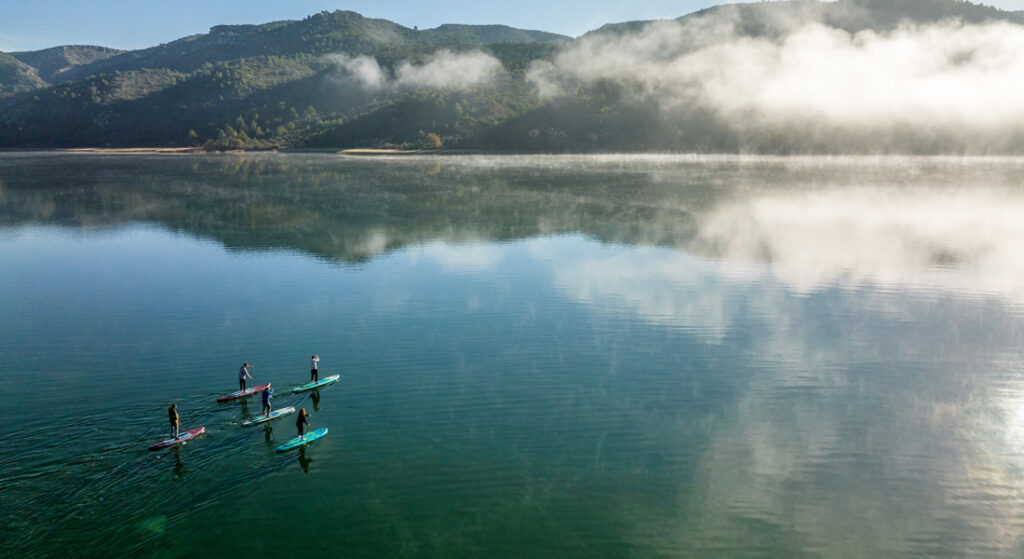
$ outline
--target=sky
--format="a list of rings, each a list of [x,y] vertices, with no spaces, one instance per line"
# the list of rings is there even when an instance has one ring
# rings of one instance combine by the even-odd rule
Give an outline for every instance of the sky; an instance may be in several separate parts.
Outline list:
[[[534,29],[576,36],[607,23],[644,19],[674,18],[724,1],[706,0],[572,0],[554,2],[541,0],[494,1],[416,0],[352,0],[345,2],[314,0],[249,0],[245,2],[230,2],[222,0],[0,0],[0,51],[34,50],[68,44],[89,44],[124,49],[145,48],[193,34],[204,33],[212,26],[222,24],[255,24],[284,19],[300,19],[320,11],[351,10],[370,17],[387,19],[409,27],[430,28],[444,23],[487,24],[499,23],[526,29]],[[1024,10],[1024,0],[984,0],[986,4],[1009,10]]]

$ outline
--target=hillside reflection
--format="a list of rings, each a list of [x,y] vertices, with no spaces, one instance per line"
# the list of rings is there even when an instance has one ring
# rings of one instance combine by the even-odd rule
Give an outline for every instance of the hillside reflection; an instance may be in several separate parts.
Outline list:
[[[408,157],[353,159],[329,155],[257,155],[233,157],[173,157],[6,154],[0,162],[0,227],[41,224],[88,228],[147,222],[217,241],[233,249],[292,249],[335,261],[362,262],[401,247],[438,242],[502,241],[571,233],[610,243],[670,246],[707,259],[767,264],[786,281],[803,288],[838,282],[914,282],[951,265],[983,271],[986,288],[1024,293],[1024,269],[1011,257],[1024,239],[1024,194],[1020,189],[1020,159],[898,158],[760,158],[636,156]]]

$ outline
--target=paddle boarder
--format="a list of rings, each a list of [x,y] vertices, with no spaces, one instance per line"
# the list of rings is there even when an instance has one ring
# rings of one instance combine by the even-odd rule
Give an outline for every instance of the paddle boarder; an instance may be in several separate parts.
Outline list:
[[[318,382],[318,367],[319,357],[315,354],[311,356],[311,363],[310,367],[311,369],[311,378],[310,382]]]
[[[269,382],[266,388],[262,392],[263,414],[269,417],[271,410],[271,402],[270,402],[273,392],[271,388]]]
[[[298,437],[304,437],[304,433],[305,427],[309,425],[308,417],[309,415],[305,408],[301,408],[299,412],[296,421],[296,425],[298,432]]]
[[[253,379],[249,372],[252,367],[246,362],[244,362],[239,371],[239,381],[240,391],[246,390],[246,379]]]
[[[168,409],[169,421],[171,425],[171,432],[173,438],[177,439],[179,435],[179,430],[180,422],[178,413],[176,407],[176,403],[172,403]]]

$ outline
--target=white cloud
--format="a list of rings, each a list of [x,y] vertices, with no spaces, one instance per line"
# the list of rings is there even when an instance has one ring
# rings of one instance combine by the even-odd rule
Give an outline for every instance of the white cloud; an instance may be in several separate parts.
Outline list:
[[[494,57],[481,51],[459,52],[440,50],[429,56],[423,63],[417,64],[407,60],[399,62],[392,72],[381,66],[375,58],[368,56],[349,57],[343,54],[336,54],[329,57],[337,66],[342,78],[354,82],[361,87],[370,91],[424,88],[440,89],[444,88],[467,89],[488,84],[504,71],[501,62]]]
[[[643,101],[657,104],[666,115],[700,108],[743,130],[781,131],[793,126],[812,134],[817,126],[864,134],[882,129],[898,135],[909,125],[925,137],[937,130],[967,139],[985,136],[989,147],[1006,145],[1024,121],[1024,40],[1024,26],[1007,23],[972,25],[951,21],[925,26],[905,26],[884,34],[868,30],[853,34],[814,22],[782,27],[790,30],[778,38],[753,38],[739,35],[731,18],[708,17],[649,24],[642,32],[615,36],[601,34],[585,37],[560,53],[552,63],[542,62],[534,65],[527,74],[543,97],[572,90],[573,84],[612,80]]]

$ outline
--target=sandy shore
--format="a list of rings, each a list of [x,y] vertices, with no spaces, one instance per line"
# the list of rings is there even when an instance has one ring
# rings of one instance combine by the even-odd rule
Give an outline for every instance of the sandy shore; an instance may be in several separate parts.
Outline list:
[[[354,156],[366,156],[389,155],[406,155],[421,154],[434,152],[437,150],[413,150],[391,149],[369,148],[356,148],[337,151],[338,155]]]

